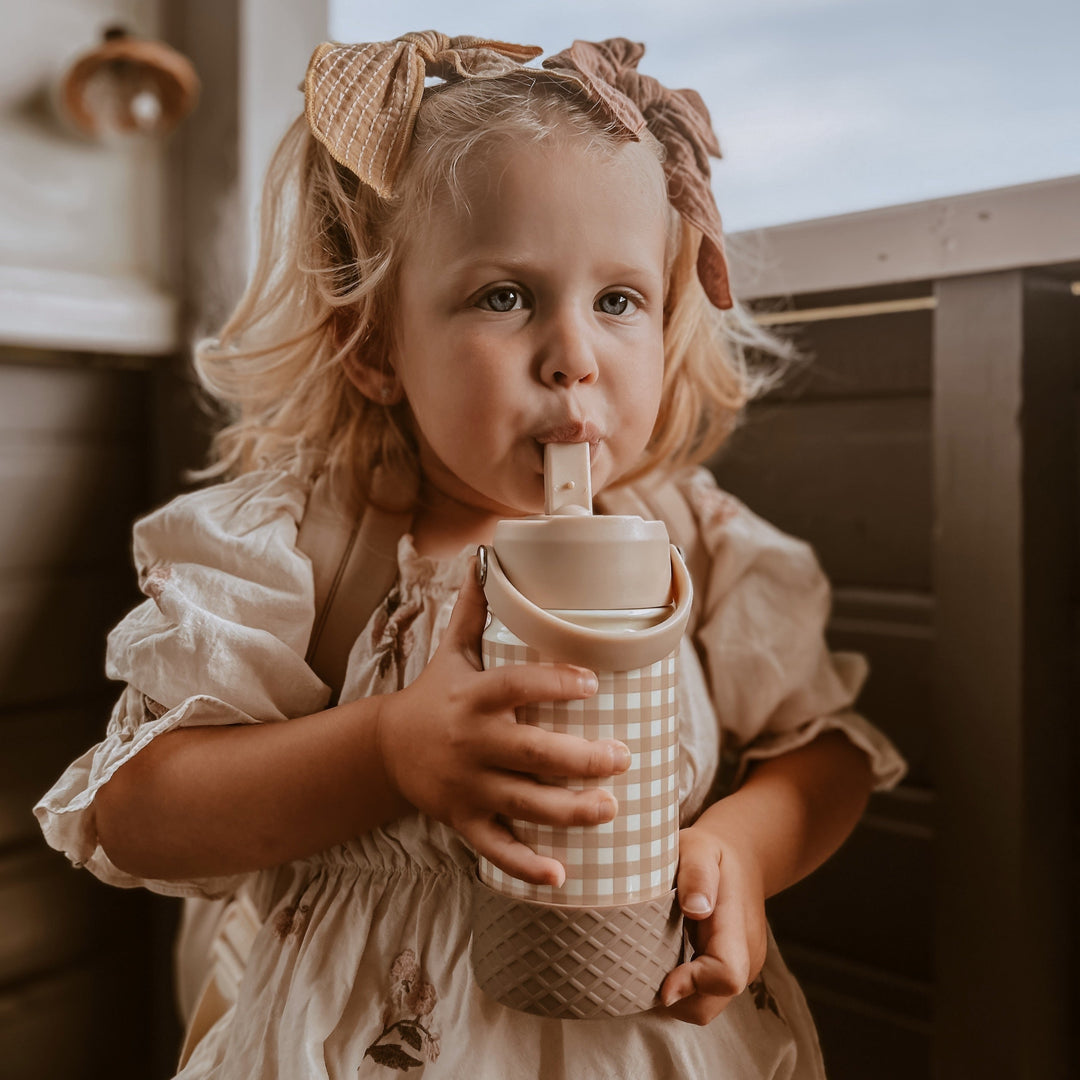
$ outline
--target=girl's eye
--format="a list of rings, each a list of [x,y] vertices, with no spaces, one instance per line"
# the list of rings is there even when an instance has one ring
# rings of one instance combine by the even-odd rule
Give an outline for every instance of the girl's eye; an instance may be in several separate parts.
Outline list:
[[[636,305],[632,299],[624,293],[618,292],[603,294],[597,302],[598,309],[608,315],[617,315],[632,314],[636,309]]]
[[[508,287],[501,287],[484,294],[478,302],[478,306],[483,307],[495,312],[508,312],[523,306],[523,299],[519,290]]]

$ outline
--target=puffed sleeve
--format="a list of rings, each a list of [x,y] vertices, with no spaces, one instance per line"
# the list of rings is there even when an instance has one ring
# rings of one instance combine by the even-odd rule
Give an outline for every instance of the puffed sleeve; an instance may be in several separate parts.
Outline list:
[[[889,739],[851,708],[868,673],[864,658],[854,653],[830,653],[823,637],[830,609],[830,588],[811,548],[768,524],[733,497],[719,490],[711,474],[702,468],[679,483],[692,511],[712,569],[707,573],[694,643],[701,658],[722,732],[725,755],[737,754],[736,784],[750,762],[778,756],[806,744],[825,731],[836,728],[868,755],[877,791],[895,786],[907,767]]]
[[[325,707],[330,691],[304,662],[314,617],[314,589],[310,560],[296,548],[296,537],[310,485],[300,476],[278,471],[257,471],[220,485],[181,496],[135,524],[134,553],[141,588],[148,598],[124,618],[108,637],[106,675],[127,684],[108,721],[105,739],[74,762],[34,809],[47,842],[106,882],[125,887],[140,885],[170,896],[219,896],[233,891],[246,875],[179,882],[135,879],[112,864],[98,843],[94,802],[96,794],[118,768],[162,734],[180,727],[261,723],[312,713]]]

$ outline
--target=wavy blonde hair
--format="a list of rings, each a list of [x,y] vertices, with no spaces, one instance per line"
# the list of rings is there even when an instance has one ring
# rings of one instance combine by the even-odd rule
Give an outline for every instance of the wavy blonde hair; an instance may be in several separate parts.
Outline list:
[[[248,287],[220,334],[195,346],[195,368],[204,388],[226,409],[229,422],[214,437],[206,476],[234,475],[259,467],[296,465],[302,453],[316,448],[347,477],[359,498],[370,498],[374,469],[415,471],[418,451],[407,401],[386,405],[368,399],[353,380],[358,369],[391,374],[397,272],[413,229],[443,199],[462,200],[464,167],[482,166],[486,155],[514,140],[586,139],[597,153],[623,146],[629,137],[579,92],[538,72],[445,84],[426,91],[410,151],[392,197],[383,200],[333,159],[300,117],[282,140],[268,171],[261,213],[259,253]],[[696,276],[699,233],[671,209],[664,309],[665,368],[659,414],[644,456],[620,483],[705,460],[726,440],[746,402],[774,379],[789,346],[760,328],[739,304],[723,314],[711,306]],[[661,145],[648,135],[643,140],[661,160]]]

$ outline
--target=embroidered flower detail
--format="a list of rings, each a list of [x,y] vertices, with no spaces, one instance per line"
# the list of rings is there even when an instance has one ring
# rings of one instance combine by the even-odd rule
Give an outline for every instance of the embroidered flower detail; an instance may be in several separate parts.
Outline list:
[[[411,949],[404,949],[394,960],[390,969],[390,994],[382,1013],[383,1030],[365,1051],[365,1058],[370,1057],[378,1064],[401,1071],[405,1071],[423,1064],[423,1059],[413,1056],[410,1050],[419,1054],[429,1062],[437,1061],[441,1048],[439,1034],[421,1022],[432,1013],[437,1002],[437,993],[433,985],[424,979],[415,952]],[[392,1035],[399,1041],[392,1041]]]
[[[775,997],[766,985],[763,975],[759,975],[757,979],[748,984],[747,990],[751,993],[755,1007],[760,1011],[768,1008],[777,1018],[786,1023],[780,1011]]]
[[[311,909],[311,904],[302,904],[288,907],[279,912],[274,921],[274,933],[283,944],[290,936],[301,937],[306,929]]]
[[[164,585],[170,578],[172,574],[172,567],[168,565],[159,565],[151,569],[147,574],[143,584],[143,592],[154,600],[159,599],[164,589]]]
[[[392,668],[399,673],[404,669],[406,655],[413,644],[412,624],[421,613],[422,605],[410,596],[411,603],[404,603],[399,587],[395,587],[388,595],[384,604],[377,614],[374,629],[375,652],[378,676],[383,679]]]

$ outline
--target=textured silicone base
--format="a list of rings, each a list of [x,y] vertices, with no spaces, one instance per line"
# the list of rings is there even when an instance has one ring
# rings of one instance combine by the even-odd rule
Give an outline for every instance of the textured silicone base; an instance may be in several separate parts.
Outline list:
[[[665,977],[680,962],[683,951],[682,919],[674,890],[654,900],[619,907],[591,908],[548,905],[504,897],[477,880],[473,892],[472,962],[477,982],[486,993],[510,1008],[548,1017],[586,1019],[628,1015],[645,1011],[659,1004],[658,991]]]

